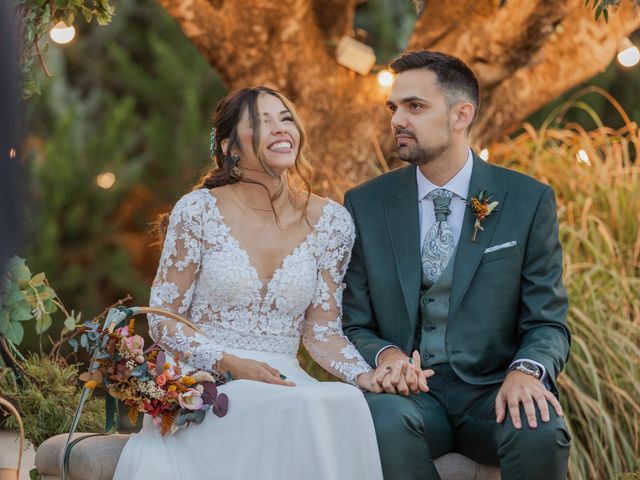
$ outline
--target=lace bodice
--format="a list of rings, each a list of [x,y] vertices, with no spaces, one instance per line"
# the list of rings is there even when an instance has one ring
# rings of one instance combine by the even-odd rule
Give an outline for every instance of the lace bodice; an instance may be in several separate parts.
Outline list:
[[[349,260],[355,234],[352,220],[346,209],[331,200],[326,204],[318,221],[306,238],[287,256],[268,282],[261,281],[247,253],[231,234],[216,204],[217,200],[207,189],[200,189],[183,196],[172,211],[158,270],[151,291],[150,305],[172,311],[187,317],[199,328],[200,332],[166,317],[149,314],[150,336],[160,345],[182,361],[196,368],[212,371],[226,348],[248,349],[296,355],[301,338],[312,357],[326,370],[350,383],[361,373],[371,371],[370,367],[344,335],[341,328],[343,279]]]

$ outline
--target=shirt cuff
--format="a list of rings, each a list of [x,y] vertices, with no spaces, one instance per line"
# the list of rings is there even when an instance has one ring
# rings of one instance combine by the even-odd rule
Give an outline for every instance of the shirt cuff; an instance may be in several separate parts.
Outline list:
[[[375,366],[378,367],[378,360],[381,353],[386,350],[390,348],[400,349],[397,346],[393,345],[387,345],[379,350],[376,355],[375,360]]]
[[[511,363],[509,367],[510,368],[516,363],[523,361],[527,361],[532,363],[539,367],[542,373],[539,380],[541,381],[547,390],[551,390],[551,385],[549,379],[547,375],[546,368],[541,363],[531,359],[527,358],[518,358]],[[376,359],[377,361],[377,356]]]

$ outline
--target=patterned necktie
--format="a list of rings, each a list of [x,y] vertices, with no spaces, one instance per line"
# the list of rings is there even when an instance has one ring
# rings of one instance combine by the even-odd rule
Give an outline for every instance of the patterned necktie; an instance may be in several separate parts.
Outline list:
[[[434,284],[445,269],[455,248],[453,238],[453,233],[450,225],[446,220],[451,211],[449,207],[453,193],[445,189],[438,189],[429,193],[427,197],[433,200],[436,221],[429,229],[425,237],[421,254],[422,260],[423,278],[426,283]]]

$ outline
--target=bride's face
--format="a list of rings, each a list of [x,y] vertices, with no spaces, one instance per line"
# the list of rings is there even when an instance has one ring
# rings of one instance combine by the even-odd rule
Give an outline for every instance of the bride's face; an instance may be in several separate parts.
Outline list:
[[[257,100],[257,107],[256,118],[252,119],[247,107],[243,112],[237,129],[240,146],[240,167],[263,170],[259,157],[272,169],[278,173],[294,166],[298,153],[300,142],[300,133],[295,124],[291,113],[278,97],[270,94],[261,94]],[[256,152],[253,148],[253,141],[254,129],[258,129],[259,135],[259,143]]]

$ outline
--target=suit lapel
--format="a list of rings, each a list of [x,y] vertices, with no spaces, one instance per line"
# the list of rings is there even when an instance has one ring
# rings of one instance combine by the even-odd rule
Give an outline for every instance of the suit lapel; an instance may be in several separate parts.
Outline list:
[[[399,176],[397,184],[384,195],[385,217],[394,255],[398,275],[408,316],[410,320],[412,332],[416,325],[421,281],[420,237],[419,226],[419,215],[417,197],[416,167],[411,166],[405,168]]]
[[[475,217],[471,208],[466,208],[460,237],[457,248],[455,261],[449,313],[449,321],[453,317],[473,277],[497,224],[506,194],[498,189],[490,166],[474,154],[473,167],[468,195],[468,200],[479,195],[484,190],[491,200],[499,202],[496,210],[481,223],[484,230],[480,230],[477,235],[476,242],[471,242]]]

